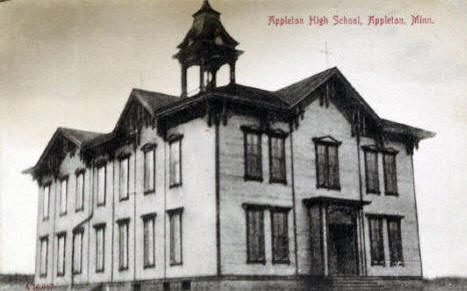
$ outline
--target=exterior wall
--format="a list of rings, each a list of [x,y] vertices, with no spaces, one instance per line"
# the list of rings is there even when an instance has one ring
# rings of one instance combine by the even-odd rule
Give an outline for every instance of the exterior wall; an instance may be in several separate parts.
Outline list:
[[[216,271],[216,258],[214,254],[216,249],[215,230],[215,187],[213,182],[215,178],[214,143],[214,129],[207,127],[206,121],[198,119],[171,129],[169,134],[176,133],[183,134],[182,145],[182,186],[169,189],[169,150],[168,143],[163,141],[152,128],[143,128],[140,145],[135,152],[133,145],[125,145],[118,149],[114,158],[106,162],[106,200],[104,206],[97,206],[97,169],[86,167],[84,211],[75,212],[76,169],[85,167],[77,152],[73,157],[67,156],[61,164],[59,176],[69,175],[67,214],[60,216],[53,211],[58,210],[59,202],[57,194],[59,190],[59,182],[49,177],[43,179],[45,183],[51,181],[49,220],[42,221],[43,186],[39,188],[38,223],[36,254],[36,284],[54,284],[54,286],[71,285],[73,227],[88,219],[84,225],[82,264],[82,273],[73,275],[73,283],[77,285],[105,282],[117,282],[177,277],[214,275]],[[182,242],[183,264],[179,266],[170,266],[169,220],[166,210],[184,207],[182,222]],[[143,247],[144,224],[141,215],[156,213],[155,224],[155,268],[144,268]],[[156,181],[154,193],[144,194],[144,154],[140,147],[149,142],[156,143]],[[128,269],[120,271],[118,259],[118,229],[117,220],[130,218],[128,233]],[[130,153],[129,162],[129,200],[119,201],[119,166],[118,153]],[[98,224],[105,224],[105,266],[103,272],[96,272],[96,233],[94,227]],[[56,233],[67,232],[66,241],[65,275],[61,278],[56,276],[57,258],[57,244]],[[47,277],[40,278],[40,238],[49,235]]]
[[[266,264],[255,264],[247,263],[246,224],[246,212],[242,207],[242,203],[288,207],[292,208],[291,172],[289,136],[285,141],[287,185],[269,182],[269,149],[267,134],[262,134],[262,153],[263,181],[244,181],[244,137],[240,126],[257,126],[259,121],[254,118],[243,116],[234,116],[228,120],[227,126],[219,125],[220,149],[220,188],[221,272],[223,274],[286,275],[294,274],[295,270],[293,230],[293,210],[289,211],[288,216],[289,238],[289,254],[290,264],[272,264],[272,245],[270,214],[270,210],[265,210],[264,217],[265,245]],[[276,127],[288,132],[288,127],[284,124],[277,124]]]

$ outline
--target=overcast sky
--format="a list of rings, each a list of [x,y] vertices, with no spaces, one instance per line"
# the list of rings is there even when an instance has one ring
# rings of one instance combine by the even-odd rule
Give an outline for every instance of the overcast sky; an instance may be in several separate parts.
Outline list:
[[[237,62],[237,79],[239,83],[274,90],[336,65],[376,112],[382,117],[437,132],[437,137],[422,142],[414,158],[423,265],[425,276],[467,275],[467,165],[466,80],[467,62],[465,53],[467,8],[466,1],[255,1],[212,1],[212,7],[222,13],[223,24],[245,52]],[[20,174],[21,170],[34,165],[58,126],[105,132],[112,129],[133,87],[179,95],[180,89],[179,65],[172,57],[192,22],[191,15],[201,6],[201,1],[82,1],[54,0],[28,1],[15,0],[0,2],[0,272],[34,272],[34,262],[38,185],[30,177]],[[405,17],[408,24],[403,26],[367,26],[368,15]],[[304,17],[305,25],[276,27],[268,25],[269,16]],[[334,26],[331,17],[335,15],[361,16],[362,26]],[[307,26],[308,15],[327,16],[330,26]],[[410,26],[410,14],[433,18],[434,24]],[[330,52],[328,66],[323,51],[326,40]],[[189,91],[197,87],[191,82]]]

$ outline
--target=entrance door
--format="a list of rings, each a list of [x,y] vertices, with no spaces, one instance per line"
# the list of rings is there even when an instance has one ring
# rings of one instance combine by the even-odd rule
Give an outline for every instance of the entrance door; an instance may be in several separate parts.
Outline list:
[[[357,262],[356,227],[353,210],[344,209],[336,209],[328,213],[328,241],[328,257],[329,275],[357,275],[358,273]]]

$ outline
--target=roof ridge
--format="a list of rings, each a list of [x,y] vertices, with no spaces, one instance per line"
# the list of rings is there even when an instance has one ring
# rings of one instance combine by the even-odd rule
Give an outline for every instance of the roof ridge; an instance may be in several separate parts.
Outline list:
[[[339,71],[336,65],[323,71],[321,71],[310,76],[304,78],[291,84],[290,84],[275,91],[273,92],[279,93],[279,91],[283,90],[290,87],[309,80],[322,74],[337,70],[338,71]]]

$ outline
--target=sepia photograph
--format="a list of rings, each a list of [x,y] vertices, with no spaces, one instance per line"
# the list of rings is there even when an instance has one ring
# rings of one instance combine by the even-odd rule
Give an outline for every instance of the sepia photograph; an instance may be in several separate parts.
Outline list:
[[[460,0],[441,1],[243,0],[0,0],[0,290],[103,290],[107,291],[174,290],[300,290],[304,291],[415,290],[422,291],[467,290],[467,79],[466,30],[467,2]]]

